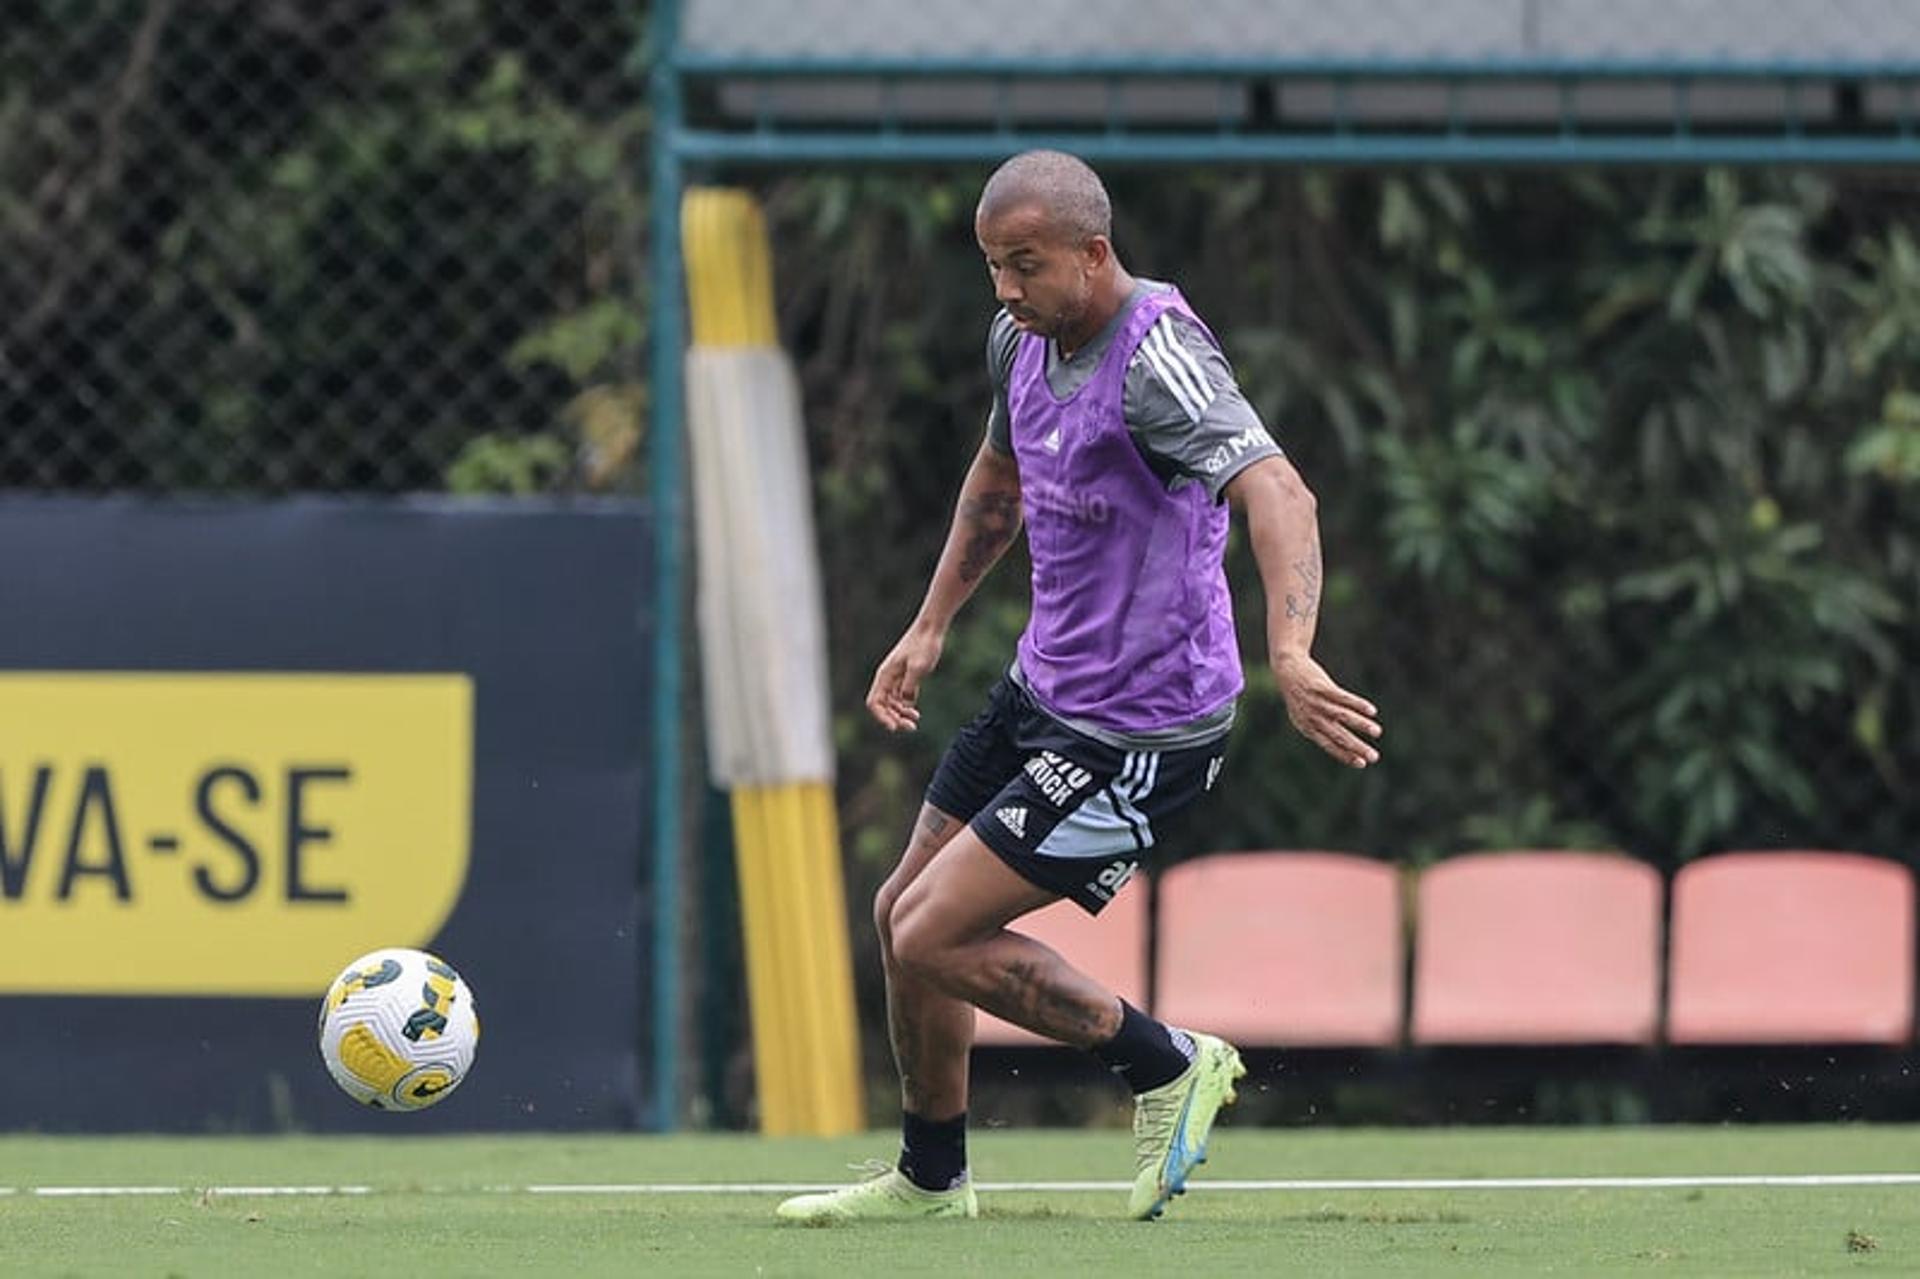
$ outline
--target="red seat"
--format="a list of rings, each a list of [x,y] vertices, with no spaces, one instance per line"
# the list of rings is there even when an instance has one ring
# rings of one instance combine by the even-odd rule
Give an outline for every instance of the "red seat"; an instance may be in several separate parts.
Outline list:
[[[1158,878],[1158,954],[1154,1014],[1173,1024],[1220,1034],[1237,1044],[1259,1046],[1387,1046],[1399,1041],[1403,1014],[1403,950],[1399,875],[1392,866],[1347,853],[1289,851],[1219,854],[1175,865]]]
[[[1148,912],[1146,890],[1138,874],[1127,882],[1097,917],[1088,915],[1082,908],[1067,900],[1056,902],[1013,923],[1011,929],[1048,945],[1074,966],[1137,1007],[1146,1008]],[[981,1011],[976,1020],[976,1044],[992,1046],[1042,1046],[1056,1043]]]
[[[1421,1044],[1652,1044],[1658,1023],[1661,880],[1655,868],[1616,853],[1523,850],[1464,855],[1424,871],[1419,886],[1411,1039]]]
[[[1912,871],[1896,862],[1853,853],[1828,851],[1740,852],[1713,856],[1683,867],[1675,877],[1670,960],[1669,1039],[1676,1044],[1831,1043],[1901,1044],[1913,1037],[1915,889]]]

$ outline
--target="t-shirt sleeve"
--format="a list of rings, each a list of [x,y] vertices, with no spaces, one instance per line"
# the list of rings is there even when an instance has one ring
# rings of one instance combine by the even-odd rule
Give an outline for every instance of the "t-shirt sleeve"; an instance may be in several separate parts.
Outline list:
[[[1008,312],[1003,309],[997,312],[990,324],[986,346],[987,364],[992,391],[987,426],[987,440],[995,450],[1011,456],[1013,450],[1008,402],[1008,386],[1017,349],[1019,335],[1018,330]]]
[[[1238,386],[1229,363],[1204,331],[1185,317],[1172,311],[1163,314],[1148,332],[1129,365],[1125,385],[1124,415],[1135,441],[1151,467],[1173,487],[1185,482],[1203,482],[1216,503],[1229,480],[1255,462],[1282,452]]]

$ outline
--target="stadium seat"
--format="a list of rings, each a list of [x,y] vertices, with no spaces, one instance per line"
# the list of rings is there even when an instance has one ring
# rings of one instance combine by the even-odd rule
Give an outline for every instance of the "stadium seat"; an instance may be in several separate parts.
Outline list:
[[[1303,850],[1218,854],[1176,865],[1158,877],[1158,947],[1154,1013],[1167,1022],[1220,1034],[1243,1046],[1371,1047],[1397,1044],[1403,1016],[1403,943],[1399,874],[1391,865],[1349,854]]]
[[[1675,1044],[1843,1043],[1896,1045],[1913,1035],[1915,888],[1912,871],[1895,862],[1854,853],[1826,851],[1738,852],[1713,856],[1683,867],[1675,877],[1671,938],[1668,1036]]]
[[[1014,923],[1012,929],[1047,944],[1075,966],[1139,1008],[1145,1008],[1147,995],[1148,892],[1140,874],[1133,876],[1096,918],[1069,901],[1061,900]],[[983,1012],[976,1018],[976,1045],[1002,1047],[1046,1046],[1055,1043]]]
[[[1661,880],[1655,868],[1616,853],[1536,850],[1465,854],[1425,870],[1419,885],[1410,1038],[1419,1045],[1652,1044],[1658,1031]]]

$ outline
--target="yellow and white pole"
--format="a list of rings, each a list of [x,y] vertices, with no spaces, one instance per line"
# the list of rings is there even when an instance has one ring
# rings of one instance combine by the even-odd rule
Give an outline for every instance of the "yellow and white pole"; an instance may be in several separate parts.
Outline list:
[[[797,381],[776,334],[769,243],[761,211],[748,193],[693,187],[684,197],[682,217],[692,329],[687,380],[697,550],[698,612],[709,761],[716,783],[731,792],[762,1131],[771,1134],[842,1134],[864,1127],[844,884],[832,790],[833,764],[822,599]]]

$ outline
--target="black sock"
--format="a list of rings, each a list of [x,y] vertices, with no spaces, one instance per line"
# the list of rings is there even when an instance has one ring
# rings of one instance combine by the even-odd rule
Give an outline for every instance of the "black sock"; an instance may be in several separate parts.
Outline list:
[[[1094,1048],[1094,1053],[1112,1070],[1123,1078],[1135,1094],[1167,1084],[1184,1072],[1193,1061],[1194,1045],[1189,1036],[1154,1019],[1121,999],[1122,1023],[1113,1039]]]
[[[967,1178],[966,1112],[948,1120],[931,1121],[909,1112],[903,1112],[903,1143],[898,1168],[916,1187],[930,1191],[945,1191],[959,1186]]]

